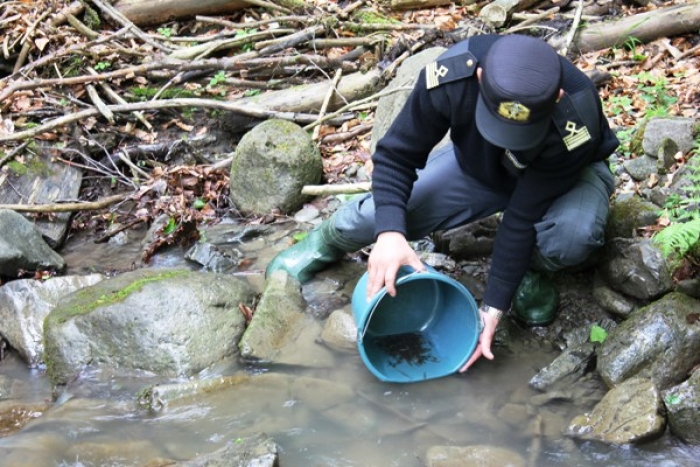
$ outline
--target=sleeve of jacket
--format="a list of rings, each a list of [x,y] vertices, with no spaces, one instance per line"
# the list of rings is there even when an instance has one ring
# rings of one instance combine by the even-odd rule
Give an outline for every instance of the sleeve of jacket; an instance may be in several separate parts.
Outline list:
[[[376,211],[376,224],[375,235],[387,231],[395,231],[406,234],[406,206],[414,183],[417,177],[416,170],[423,168],[431,151],[447,132],[450,125],[447,109],[438,108],[434,105],[429,92],[444,92],[439,88],[430,91],[426,89],[425,71],[421,71],[417,82],[401,110],[383,138],[379,140],[373,159],[372,188]]]

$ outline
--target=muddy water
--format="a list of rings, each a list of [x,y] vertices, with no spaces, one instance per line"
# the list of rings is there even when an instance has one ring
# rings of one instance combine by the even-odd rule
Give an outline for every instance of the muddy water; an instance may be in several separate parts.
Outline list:
[[[264,431],[280,446],[280,467],[339,466],[424,466],[426,450],[433,445],[488,445],[509,449],[521,455],[525,466],[637,466],[688,467],[700,465],[700,450],[683,446],[670,435],[639,447],[612,448],[591,443],[576,443],[560,435],[570,418],[590,409],[605,392],[597,378],[590,377],[556,397],[545,397],[527,386],[531,377],[557,355],[555,351],[512,329],[509,342],[496,348],[496,361],[477,364],[469,373],[416,384],[388,384],[379,382],[365,368],[356,352],[336,352],[316,342],[309,342],[303,354],[325,353],[325,364],[317,367],[276,365],[252,366],[233,360],[206,371],[201,378],[237,374],[251,375],[244,383],[220,391],[168,403],[164,410],[155,413],[135,407],[134,394],[147,384],[158,382],[147,375],[127,375],[87,370],[54,403],[44,373],[28,369],[14,355],[0,364],[0,371],[22,385],[25,402],[49,401],[52,407],[11,437],[0,439],[0,466],[120,467],[143,466],[156,460],[186,460],[215,450],[236,439]],[[76,239],[62,252],[73,273],[128,269],[138,261],[138,241],[124,246],[94,245],[84,239]],[[261,270],[279,245],[282,234],[274,233],[264,238],[253,238],[235,246],[253,260],[242,275],[260,290],[263,283]],[[308,295],[328,293],[324,284],[342,284],[327,296],[346,297],[352,293],[353,279],[362,271],[361,264],[348,263],[323,274],[304,291]],[[197,266],[182,259],[183,251],[176,248],[156,257],[151,266]],[[323,314],[323,299],[315,301],[316,312]]]

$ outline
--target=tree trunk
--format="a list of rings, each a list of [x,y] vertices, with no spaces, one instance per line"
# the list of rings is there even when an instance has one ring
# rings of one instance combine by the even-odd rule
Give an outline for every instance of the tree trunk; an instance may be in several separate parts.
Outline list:
[[[626,41],[633,38],[643,43],[647,43],[662,37],[670,37],[697,32],[700,27],[700,1],[696,1],[690,4],[673,6],[666,8],[662,8],[609,22],[603,22],[590,24],[579,32],[574,40],[573,48],[578,50],[582,53],[613,47],[619,47],[624,45]]]
[[[391,0],[391,8],[397,10],[418,9],[429,8],[447,5],[455,2],[452,0]],[[462,5],[466,5],[476,3],[477,0],[466,0],[459,3]]]
[[[213,15],[231,13],[251,5],[244,0],[118,0],[114,6],[126,17],[137,25],[149,25],[162,24],[178,18],[191,17],[202,14]]]
[[[540,2],[542,0],[494,0],[484,7],[479,14],[480,18],[494,27],[502,27],[510,18],[512,13],[525,10]]]

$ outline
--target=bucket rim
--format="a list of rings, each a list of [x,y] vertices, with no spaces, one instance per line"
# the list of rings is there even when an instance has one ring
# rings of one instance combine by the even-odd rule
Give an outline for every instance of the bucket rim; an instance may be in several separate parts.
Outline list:
[[[426,265],[427,269],[419,271],[409,266],[403,266],[401,268],[410,269],[411,272],[396,279],[394,284],[397,288],[405,283],[420,279],[434,279],[438,281],[446,283],[458,289],[468,300],[473,305],[475,312],[477,308],[476,302],[471,294],[464,285],[453,279],[445,275],[438,272],[430,266]],[[363,320],[361,331],[358,327],[357,341],[358,345],[362,343],[365,335],[368,329],[371,318],[381,301],[388,293],[385,285],[367,302],[367,306],[371,306],[370,312],[366,314]]]

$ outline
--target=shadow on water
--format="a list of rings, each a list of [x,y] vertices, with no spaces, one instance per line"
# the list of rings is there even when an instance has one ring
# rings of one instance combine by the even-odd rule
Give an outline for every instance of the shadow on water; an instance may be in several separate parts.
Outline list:
[[[505,448],[520,454],[526,466],[638,466],[687,467],[700,465],[700,450],[683,446],[670,435],[639,447],[614,447],[575,442],[562,436],[562,430],[574,416],[590,410],[605,392],[600,382],[591,374],[565,395],[546,397],[528,387],[528,381],[555,357],[556,351],[526,337],[497,347],[494,362],[480,362],[467,373],[414,384],[386,384],[375,379],[364,366],[357,352],[340,352],[323,345],[318,338],[299,351],[321,357],[312,365],[248,364],[234,360],[203,372],[202,378],[243,373],[241,383],[225,389],[169,402],[162,411],[153,412],[135,407],[135,394],[146,385],[158,382],[148,375],[127,375],[87,369],[52,405],[43,415],[29,422],[21,431],[0,440],[0,465],[4,467],[26,466],[39,467],[140,467],[190,459],[216,450],[231,441],[258,433],[268,434],[279,446],[281,467],[348,466],[424,466],[427,448],[437,445],[471,446],[486,445]],[[107,265],[114,270],[127,270],[138,255],[138,245],[109,249],[84,242],[82,248],[72,245],[63,253],[74,274],[93,270],[93,265]],[[0,371],[21,383],[28,400],[48,400],[51,392],[43,372],[26,368],[16,355],[0,363]],[[333,307],[346,306],[362,264],[347,262],[315,280],[311,288],[323,294],[325,281],[343,285],[340,291],[329,287],[328,295],[336,297]],[[262,252],[258,243],[248,278],[256,288],[262,288],[261,268],[275,251]],[[156,266],[183,266],[182,252],[175,249],[154,260]],[[316,303],[317,315],[328,314]]]

